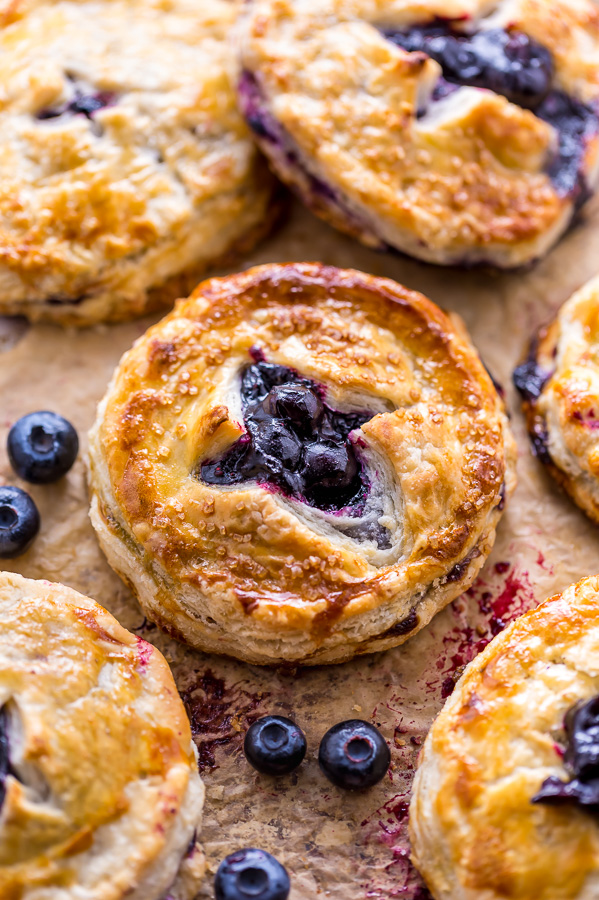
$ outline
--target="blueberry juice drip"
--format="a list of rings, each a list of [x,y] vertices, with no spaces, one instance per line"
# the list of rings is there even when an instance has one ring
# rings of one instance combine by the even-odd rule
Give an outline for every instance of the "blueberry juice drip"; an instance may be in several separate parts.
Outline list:
[[[361,464],[349,439],[349,434],[373,417],[371,412],[344,413],[331,409],[324,401],[324,388],[288,368],[264,362],[258,362],[245,369],[241,377],[241,399],[246,433],[221,458],[205,462],[200,466],[199,477],[207,484],[232,485],[252,480],[278,488],[283,493],[326,511],[338,511],[350,505],[354,514],[360,513],[368,491],[368,484]]]
[[[544,781],[539,792],[533,798],[533,802],[555,805],[573,804],[596,814],[599,813],[599,695],[589,701],[576,704],[566,715],[564,724],[566,737],[566,745],[563,758],[571,777],[571,781],[565,782],[555,776],[551,776]]]
[[[384,34],[392,42],[410,52],[424,52],[442,66],[443,77],[433,93],[432,102],[445,98],[459,86],[470,86],[487,89],[504,96],[510,101],[533,112],[555,128],[558,135],[558,148],[548,168],[548,173],[561,196],[574,196],[580,204],[589,197],[582,170],[585,147],[588,140],[599,133],[599,111],[554,88],[555,70],[552,55],[548,50],[522,32],[495,28],[468,35],[453,29],[449,23],[436,22],[431,25],[413,28],[407,31],[384,30]]]

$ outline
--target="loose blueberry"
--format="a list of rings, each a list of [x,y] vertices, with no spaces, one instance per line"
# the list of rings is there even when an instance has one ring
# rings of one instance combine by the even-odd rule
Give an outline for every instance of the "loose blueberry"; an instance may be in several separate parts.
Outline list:
[[[29,414],[21,418],[11,428],[8,437],[8,453],[11,464],[16,473],[26,481],[37,484],[44,484],[56,481],[66,474],[72,466],[77,456],[79,444],[76,431],[68,421],[56,413],[44,411]]]
[[[265,716],[253,723],[248,730],[244,742],[244,751],[247,759],[251,766],[263,774],[277,776],[288,774],[298,767],[305,757],[307,745],[305,736],[301,729],[288,718],[276,716]]]
[[[39,531],[40,523],[40,518],[38,510],[32,498],[25,492],[19,488],[11,486],[0,487],[0,558],[14,558],[25,552]]]
[[[236,484],[252,479],[274,485],[286,494],[306,501],[319,509],[336,510],[353,505],[357,513],[367,493],[367,482],[348,434],[372,417],[372,413],[345,413],[331,409],[323,400],[324,388],[290,369],[260,360],[242,372],[240,391],[246,434],[220,458],[202,463],[198,474],[205,483],[223,485]]]
[[[257,849],[249,848],[235,852],[224,859],[217,871],[214,884],[216,900],[287,900],[290,890],[290,880],[285,868],[268,852]]]
[[[555,776],[551,776],[544,781],[539,791],[533,798],[532,803],[543,803],[555,805],[572,804],[599,813],[599,695],[584,703],[580,702],[569,710],[565,718],[566,747],[564,754],[564,763],[572,776],[570,782],[565,782]]]
[[[362,789],[371,787],[379,782],[385,776],[390,764],[390,752],[386,742],[376,727],[362,720],[348,720],[333,726],[322,739],[319,750],[319,762],[321,770],[331,782],[339,787],[349,789]]]

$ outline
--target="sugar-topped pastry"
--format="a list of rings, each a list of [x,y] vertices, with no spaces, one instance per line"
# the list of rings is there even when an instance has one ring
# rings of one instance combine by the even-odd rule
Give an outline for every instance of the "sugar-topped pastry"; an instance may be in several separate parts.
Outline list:
[[[177,297],[186,295],[206,269],[251,246],[269,225],[272,180],[237,109],[230,75],[228,37],[240,4],[231,0],[120,0],[2,0],[0,8],[0,313],[78,325],[129,318],[171,303]]]
[[[275,171],[322,218],[374,248],[399,250],[431,263],[514,267],[541,257],[561,236],[575,213],[595,190],[599,177],[599,9],[589,0],[272,0],[250,0],[238,33],[240,64],[238,87],[241,108]]]
[[[436,900],[595,900],[599,892],[599,576],[584,579],[512,623],[468,667],[429,733],[421,753],[410,809],[410,834],[414,860]]]
[[[125,630],[100,605],[64,586],[0,572],[0,896],[5,900],[160,900],[194,900],[204,874],[203,852],[197,841],[201,821],[204,795],[187,717],[166,661],[154,647]]]
[[[542,328],[532,343],[528,359],[514,372],[514,381],[521,395],[534,453],[556,480],[593,521],[599,524],[599,277],[585,285],[566,302],[550,325]]]
[[[496,526],[515,483],[515,449],[502,402],[459,321],[451,319],[426,298],[386,279],[315,264],[266,265],[235,276],[205,281],[163,321],[149,330],[120,361],[90,436],[91,519],[110,564],[134,590],[146,614],[167,631],[195,647],[259,663],[332,663],[402,643],[472,583],[493,546]]]

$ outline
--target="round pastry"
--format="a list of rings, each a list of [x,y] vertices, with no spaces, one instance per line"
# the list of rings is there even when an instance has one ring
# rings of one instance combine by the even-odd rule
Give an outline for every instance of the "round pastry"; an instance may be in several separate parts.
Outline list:
[[[242,110],[277,174],[321,217],[373,247],[399,250],[431,263],[515,267],[542,256],[564,232],[575,210],[593,193],[599,179],[599,12],[590,0],[413,0],[252,0],[239,33],[241,61],[238,89]]]
[[[187,718],[166,661],[155,648],[126,631],[97,603],[63,586],[0,572],[0,897],[10,900],[161,900],[168,893],[169,900],[193,900],[204,871],[203,853],[196,839],[201,820],[204,795]]]
[[[580,289],[561,309],[553,323],[541,330],[531,346],[529,358],[514,372],[514,382],[522,397],[533,451],[556,480],[593,521],[599,524],[599,357],[596,352],[599,341],[599,277]]]
[[[254,663],[328,663],[401,644],[472,583],[491,549],[505,500],[515,485],[515,451],[503,404],[463,329],[427,299],[389,280],[315,264],[262,266],[229,278],[208,280],[136,343],[122,359],[100,408],[90,437],[91,519],[111,565],[135,591],[146,614],[173,635],[200,649],[232,655]]]
[[[599,616],[599,577],[586,578],[511,624],[468,667],[425,740],[415,781],[410,811],[410,834],[414,859],[436,900],[594,900],[599,894]]]
[[[131,318],[185,296],[205,269],[250,246],[268,228],[272,180],[236,107],[234,91],[227,69],[230,57],[227,39],[239,5],[230,0],[7,0],[0,4],[0,312],[77,325]]]

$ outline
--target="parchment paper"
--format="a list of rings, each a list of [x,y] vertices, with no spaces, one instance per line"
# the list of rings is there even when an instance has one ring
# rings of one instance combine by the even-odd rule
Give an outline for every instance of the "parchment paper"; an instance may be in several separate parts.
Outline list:
[[[532,458],[510,377],[533,330],[599,269],[599,214],[587,214],[545,261],[532,270],[508,275],[440,270],[388,255],[377,255],[344,238],[296,207],[274,237],[235,269],[266,261],[315,260],[393,277],[463,316],[488,368],[505,387],[520,451],[518,489],[501,523],[496,548],[473,589],[436,618],[430,627],[399,649],[341,666],[286,673],[261,669],[186,650],[146,623],[133,598],[105,563],[88,521],[84,469],[81,460],[58,486],[28,487],[42,513],[42,530],[30,552],[5,567],[31,577],[61,581],[100,601],[126,626],[156,644],[168,658],[190,714],[207,789],[203,837],[210,870],[200,897],[213,898],[212,875],[223,855],[243,846],[259,846],[272,852],[288,867],[292,878],[291,900],[335,897],[341,900],[422,900],[429,896],[408,862],[407,807],[415,761],[428,725],[453,687],[455,674],[510,619],[585,575],[599,573],[599,533],[557,489]],[[0,320],[0,482],[18,483],[5,458],[6,431],[19,416],[37,409],[54,409],[74,421],[84,446],[96,405],[120,356],[150,321],[80,332]],[[318,741],[331,724],[353,716],[377,723],[393,749],[391,775],[365,794],[350,794],[332,787],[317,770]],[[309,749],[306,761],[296,773],[279,781],[258,775],[247,765],[240,746],[248,723],[266,712],[292,715],[307,732]]]

